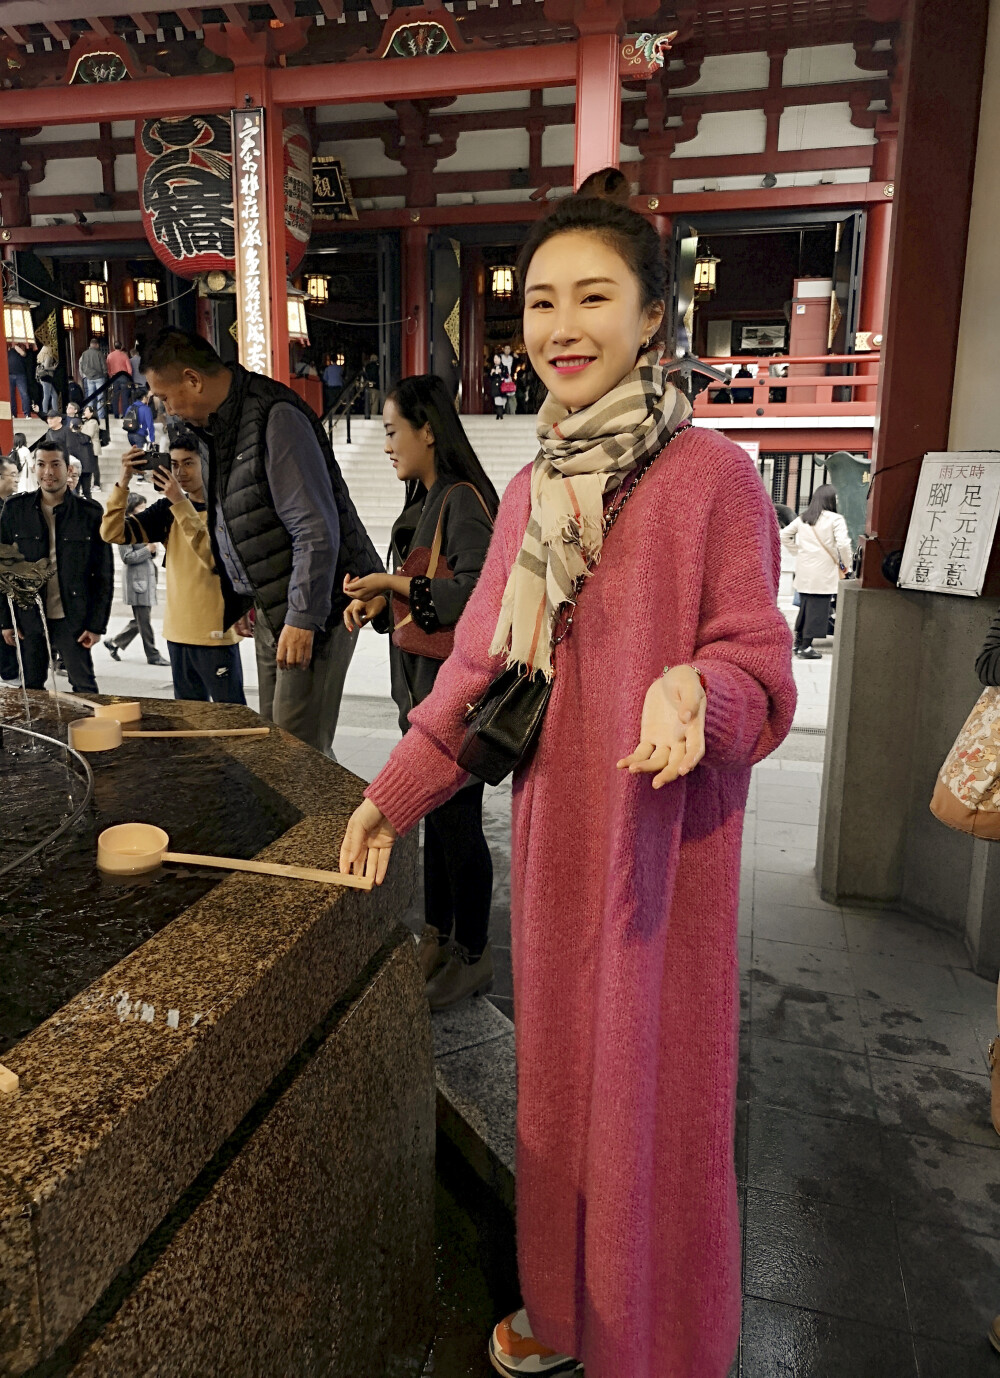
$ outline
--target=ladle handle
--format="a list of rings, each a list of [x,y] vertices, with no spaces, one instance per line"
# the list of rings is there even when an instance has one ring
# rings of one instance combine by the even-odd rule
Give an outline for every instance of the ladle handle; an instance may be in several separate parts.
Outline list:
[[[260,736],[269,735],[270,727],[252,727],[250,728],[213,729],[141,730],[123,731],[122,736],[126,738],[149,737],[165,738],[182,737],[207,737]]]
[[[164,852],[161,859],[166,862],[197,865],[314,881],[370,891],[373,887],[373,878],[314,868],[203,855]]]

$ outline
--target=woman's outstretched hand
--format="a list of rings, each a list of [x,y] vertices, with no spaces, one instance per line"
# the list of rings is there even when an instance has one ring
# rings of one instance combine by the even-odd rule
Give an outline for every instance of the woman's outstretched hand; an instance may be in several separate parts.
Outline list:
[[[393,845],[398,836],[394,827],[370,800],[365,799],[351,817],[341,846],[339,868],[343,872],[374,877],[375,884],[381,884],[385,877]]]
[[[705,737],[704,730],[707,699],[698,674],[690,665],[675,666],[652,683],[646,693],[641,720],[640,742],[630,755],[618,761],[617,766],[632,773],[654,773],[653,788],[657,789],[694,769],[705,754]]]

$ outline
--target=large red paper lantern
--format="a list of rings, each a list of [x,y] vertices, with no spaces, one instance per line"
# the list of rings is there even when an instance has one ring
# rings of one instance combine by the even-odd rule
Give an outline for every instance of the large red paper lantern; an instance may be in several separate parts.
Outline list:
[[[162,263],[181,278],[190,279],[214,270],[236,273],[232,169],[232,132],[229,114],[207,114],[136,122],[136,149],[141,215],[148,242]],[[284,115],[283,146],[287,272],[292,273],[301,263],[311,235],[312,218],[311,144],[301,111],[288,110]]]

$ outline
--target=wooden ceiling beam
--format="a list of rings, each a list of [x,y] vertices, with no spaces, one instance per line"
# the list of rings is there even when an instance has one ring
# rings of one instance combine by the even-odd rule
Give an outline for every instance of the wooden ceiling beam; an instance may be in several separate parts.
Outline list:
[[[101,38],[116,37],[116,31],[114,19],[96,16],[87,16],[87,22],[94,34]]]
[[[25,46],[31,41],[29,36],[26,31],[13,24],[2,24],[0,28],[3,32],[11,41],[20,46]]]
[[[202,18],[200,10],[196,11],[190,8],[175,8],[174,12],[176,15],[181,26],[186,30],[193,33],[203,28]]]
[[[804,105],[857,102],[859,98],[876,99],[887,97],[889,93],[884,78],[875,76],[870,79],[799,87],[782,87],[779,94],[783,108]],[[686,110],[696,109],[699,113],[736,112],[762,109],[766,93],[758,90],[693,96],[678,95],[667,99],[665,113],[669,116],[681,115]],[[530,108],[516,108],[506,110],[460,113],[430,118],[429,133],[439,133],[438,123],[446,120],[463,132],[525,128],[535,112]],[[389,116],[384,120],[333,122],[318,122],[316,126],[316,142],[340,142],[380,136],[396,128],[397,121]],[[575,105],[543,106],[541,112],[547,128],[575,122]],[[634,119],[643,117],[645,106],[642,101],[624,102],[624,109]]]
[[[157,25],[155,19],[151,19],[149,15],[137,12],[130,16],[137,29],[142,32],[146,37],[155,36],[157,29]]]
[[[295,0],[268,0],[275,18],[284,24],[289,24],[295,21]]]
[[[48,31],[51,36],[61,43],[66,42],[72,42],[72,31],[59,22],[52,20],[44,20],[44,26]]]
[[[245,28],[247,25],[247,19],[245,6],[234,3],[224,3],[219,6],[223,12],[228,22],[240,28]]]
[[[326,19],[332,22],[337,22],[341,17],[343,13],[343,0],[319,0],[319,4]]]

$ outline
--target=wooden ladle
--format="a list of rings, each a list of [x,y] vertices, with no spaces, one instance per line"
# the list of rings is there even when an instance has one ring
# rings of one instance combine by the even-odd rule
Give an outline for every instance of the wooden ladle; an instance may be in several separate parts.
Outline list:
[[[140,823],[127,823],[114,826],[101,832],[98,837],[97,864],[102,871],[115,875],[138,874],[155,869],[163,862],[202,866],[313,881],[369,891],[373,888],[374,878],[315,868],[195,854],[174,853],[167,850],[169,843],[168,834],[156,825]]]

